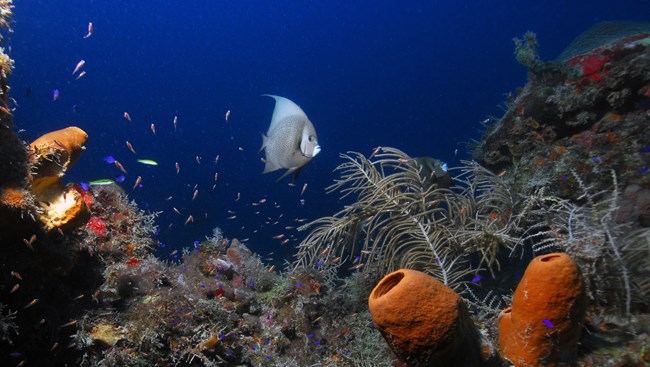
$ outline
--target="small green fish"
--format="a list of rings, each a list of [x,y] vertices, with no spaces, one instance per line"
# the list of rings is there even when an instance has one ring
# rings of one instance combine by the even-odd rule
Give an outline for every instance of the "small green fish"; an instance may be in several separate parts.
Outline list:
[[[99,179],[101,180],[97,180],[89,182],[89,185],[94,186],[100,186],[114,184],[116,182],[110,179]]]
[[[138,159],[137,162],[147,165],[152,165],[156,166],[159,164],[156,161],[148,159]]]

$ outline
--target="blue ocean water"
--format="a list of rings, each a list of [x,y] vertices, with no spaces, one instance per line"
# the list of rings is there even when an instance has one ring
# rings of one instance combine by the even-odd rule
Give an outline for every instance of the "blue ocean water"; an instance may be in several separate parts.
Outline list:
[[[214,227],[221,227],[227,237],[248,238],[252,249],[287,257],[303,235],[287,228],[338,211],[343,203],[323,191],[337,176],[331,172],[342,161],[338,154],[351,150],[370,154],[376,146],[395,146],[414,156],[427,155],[447,161],[451,167],[469,156],[466,143],[479,138],[484,118],[503,113],[498,107],[508,92],[526,83],[526,69],[515,62],[512,39],[530,31],[537,32],[543,58],[553,59],[573,38],[594,23],[607,20],[648,20],[650,1],[537,1],[461,2],[237,1],[16,1],[14,29],[9,41],[16,68],[9,82],[18,107],[15,113],[16,128],[25,129],[24,139],[30,141],[44,133],[72,125],[82,127],[91,137],[85,153],[64,179],[73,182],[117,177],[122,174],[115,166],[104,163],[103,158],[111,154],[129,171],[122,187],[143,209],[164,212],[158,217],[163,254],[189,245],[211,234]],[[259,96],[264,93],[282,95],[301,105],[314,124],[323,150],[304,170],[292,188],[289,177],[277,183],[280,172],[262,175],[261,133],[266,132],[273,109],[273,99]],[[85,76],[76,81],[71,72],[80,60],[85,60]],[[159,166],[146,166],[135,161],[142,158],[157,160]],[[138,175],[142,177],[142,188],[131,189]],[[284,245],[273,237],[282,234],[291,241]],[[89,21],[94,25],[93,35],[85,39]],[[128,139],[139,155],[132,154],[125,144]],[[60,91],[60,99],[53,101],[53,89]],[[190,213],[195,222],[183,225]],[[179,118],[176,132],[173,126],[174,115]],[[124,111],[132,117],[131,123],[123,118]],[[220,174],[214,190],[214,175]],[[192,200],[196,186],[200,194]],[[223,117],[231,110],[228,123]]]

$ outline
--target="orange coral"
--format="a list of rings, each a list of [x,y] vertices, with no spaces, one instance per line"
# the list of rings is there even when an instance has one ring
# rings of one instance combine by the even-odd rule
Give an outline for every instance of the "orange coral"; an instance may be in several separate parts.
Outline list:
[[[401,269],[385,276],[372,291],[368,301],[373,322],[382,334],[397,357],[408,366],[428,366],[433,364],[443,366],[469,365],[476,366],[484,365],[479,336],[462,300],[455,292],[427,274],[413,270]]]
[[[514,294],[512,306],[503,310],[499,317],[499,339],[502,356],[506,358],[517,367],[540,366],[554,366],[575,361],[578,342],[586,308],[583,279],[575,263],[568,255],[560,252],[536,257],[529,265]]]
[[[0,190],[0,205],[15,209],[26,210],[28,209],[30,204],[28,199],[27,194],[24,190],[11,187],[7,187]]]

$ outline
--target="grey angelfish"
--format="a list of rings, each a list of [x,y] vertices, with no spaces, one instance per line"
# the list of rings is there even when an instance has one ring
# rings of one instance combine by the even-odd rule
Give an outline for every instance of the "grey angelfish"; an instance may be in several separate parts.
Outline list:
[[[261,150],[265,150],[266,156],[264,173],[272,172],[281,169],[288,169],[278,180],[292,173],[297,178],[303,166],[310,162],[321,150],[314,126],[300,107],[287,98],[273,95],[263,94],[275,99],[275,106],[269,128],[266,135],[262,134],[263,140]]]

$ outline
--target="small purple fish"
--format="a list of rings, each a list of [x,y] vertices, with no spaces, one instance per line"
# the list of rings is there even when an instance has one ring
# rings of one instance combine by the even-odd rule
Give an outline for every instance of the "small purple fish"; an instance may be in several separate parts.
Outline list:
[[[554,327],[553,323],[550,320],[544,319],[543,322],[547,327],[552,328]]]
[[[122,175],[117,177],[116,176],[115,181],[119,183],[125,181],[125,177],[126,176]]]
[[[110,164],[114,164],[116,160],[115,159],[114,157],[109,155],[110,156],[106,156],[102,159],[107,163]]]
[[[648,168],[647,167],[643,167],[639,169],[639,173],[642,174],[648,171]]]
[[[473,283],[476,283],[480,281],[481,280],[481,276],[480,275],[476,275],[472,280]]]
[[[79,184],[79,185],[84,191],[88,191],[90,189],[90,185],[87,183],[83,181],[82,180]]]
[[[60,91],[58,89],[54,89],[52,94],[53,98],[53,101],[57,101],[59,99],[60,95]]]

